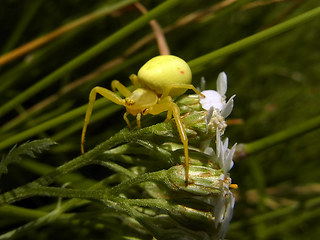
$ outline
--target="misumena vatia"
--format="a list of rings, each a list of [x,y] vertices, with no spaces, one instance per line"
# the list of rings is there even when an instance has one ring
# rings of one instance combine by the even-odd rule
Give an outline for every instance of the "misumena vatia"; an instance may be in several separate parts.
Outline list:
[[[81,152],[84,153],[84,145],[86,129],[89,123],[97,93],[117,104],[124,106],[126,110],[123,117],[129,127],[132,127],[127,117],[128,113],[136,117],[137,123],[137,127],[141,128],[141,116],[148,114],[156,115],[161,113],[167,111],[167,115],[166,122],[170,120],[173,115],[182,142],[184,147],[185,165],[185,181],[188,182],[189,172],[188,140],[185,129],[180,118],[180,110],[176,103],[173,101],[172,97],[176,97],[181,95],[189,89],[204,97],[191,83],[192,77],[191,71],[187,63],[182,59],[172,55],[161,55],[153,58],[142,66],[137,75],[133,74],[129,77],[136,89],[132,92],[117,80],[112,81],[111,86],[113,91],[98,86],[93,88],[90,93],[88,107],[86,113],[81,139]],[[119,97],[115,92],[117,89],[125,98]]]

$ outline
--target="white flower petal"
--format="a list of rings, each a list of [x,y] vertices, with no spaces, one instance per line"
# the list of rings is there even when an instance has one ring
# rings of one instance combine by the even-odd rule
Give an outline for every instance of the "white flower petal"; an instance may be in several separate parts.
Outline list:
[[[227,154],[224,164],[224,172],[225,174],[230,171],[230,170],[233,166],[233,162],[232,159],[233,155],[231,155],[231,151],[229,150],[228,149],[226,156]]]
[[[223,143],[223,152],[227,152],[228,148],[229,139],[227,137]]]
[[[200,91],[204,91],[206,87],[206,81],[204,77],[201,77],[200,84]]]
[[[204,153],[209,154],[207,155],[211,155],[215,154],[213,149],[211,147],[207,147],[204,151]]]
[[[223,220],[224,215],[225,213],[225,209],[226,205],[224,200],[225,200],[223,196],[220,196],[216,206],[215,207],[215,215],[214,213],[215,221],[215,226],[217,229],[218,224],[222,222]]]
[[[205,98],[200,98],[200,104],[201,104],[203,109],[208,110],[212,107],[218,109],[220,112],[223,108],[224,104],[223,104],[224,102],[221,96],[217,91],[211,90],[206,90],[201,92],[204,96],[205,94]]]
[[[219,92],[222,97],[226,97],[225,96],[227,89],[227,76],[225,72],[221,72],[218,76],[217,81],[217,88],[218,94]]]
[[[217,129],[216,134],[216,155],[213,155],[211,154],[214,159],[221,169],[223,169],[224,173],[225,174],[226,174],[230,171],[234,164],[233,159],[234,154],[236,149],[236,145],[235,143],[231,149],[228,148],[229,140],[227,137],[224,141],[221,140],[221,136],[220,131],[221,130]]]
[[[221,130],[217,129],[216,134],[216,148],[217,158],[220,158],[221,152],[221,146],[220,148],[221,144],[221,140],[220,131]]]
[[[233,95],[228,101],[223,108],[221,114],[224,118],[228,117],[231,113],[233,109],[234,100],[232,99],[237,95]]]
[[[225,209],[223,220],[219,231],[219,235],[220,239],[224,239],[231,220],[233,215],[233,211],[235,203],[235,199],[232,193],[232,192],[228,191],[230,192],[225,195],[226,198],[225,201],[224,200],[226,211]]]
[[[231,170],[234,164],[233,159],[234,154],[236,150],[236,144],[237,146],[236,142],[230,150],[228,150],[227,158],[225,166],[225,171],[228,172]]]

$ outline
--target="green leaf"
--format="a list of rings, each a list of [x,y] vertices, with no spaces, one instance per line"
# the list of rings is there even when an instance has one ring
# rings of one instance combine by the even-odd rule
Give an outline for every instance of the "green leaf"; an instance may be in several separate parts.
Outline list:
[[[12,163],[15,163],[21,160],[23,155],[26,155],[33,158],[36,158],[36,155],[41,153],[49,149],[50,147],[51,146],[56,144],[57,143],[47,137],[46,139],[35,140],[33,141],[24,143],[18,147],[14,146],[10,151],[6,157],[3,157],[2,161],[0,163],[0,178],[3,174],[8,172],[7,166]]]

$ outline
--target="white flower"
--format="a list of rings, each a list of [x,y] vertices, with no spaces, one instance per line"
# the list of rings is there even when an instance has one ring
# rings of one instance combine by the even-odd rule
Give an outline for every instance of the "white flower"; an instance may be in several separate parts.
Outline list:
[[[226,174],[230,171],[234,164],[232,159],[236,149],[236,144],[230,149],[228,148],[228,144],[229,140],[227,137],[223,142],[221,139],[221,135],[219,129],[217,129],[216,134],[216,159],[219,165],[219,167],[223,169],[224,170],[224,174]]]
[[[221,193],[219,195],[217,199],[213,198],[209,201],[215,205],[214,215],[215,219],[215,226],[218,231],[218,235],[219,239],[224,239],[229,225],[232,218],[235,202],[235,198],[229,188],[231,183],[231,179],[229,176],[229,170],[234,166],[233,158],[236,148],[236,143],[230,150],[228,147],[229,139],[222,140],[221,137],[225,128],[224,123],[225,123],[224,119],[230,114],[233,108],[233,102],[234,94],[226,103],[227,79],[227,75],[223,72],[219,74],[217,81],[217,91],[211,90],[202,91],[201,93],[205,95],[205,98],[200,98],[200,101],[202,108],[208,111],[206,119],[207,128],[210,124],[215,126],[216,132],[216,149],[209,147],[210,143],[210,139],[203,143],[205,153],[212,156],[212,160],[219,165],[223,172],[220,177],[222,185]]]
[[[211,108],[217,109],[225,119],[231,112],[233,108],[233,99],[235,96],[234,94],[226,103],[226,98],[225,94],[227,90],[227,78],[226,74],[223,72],[218,75],[217,82],[217,91],[213,90],[207,90],[200,92],[206,97],[204,98],[200,98],[200,103],[202,106],[202,108],[208,111]]]
[[[202,108],[208,111],[211,107],[220,111],[222,111],[223,107],[223,102],[224,102],[222,97],[217,91],[211,90],[206,90],[201,92],[205,97],[206,98],[200,98],[200,102],[202,106]]]
[[[235,198],[232,193],[229,189],[229,187],[231,183],[231,179],[228,177],[221,181],[223,181],[223,188],[216,203],[214,217],[215,215],[215,227],[218,228],[219,226],[219,239],[224,239],[225,236],[229,225],[233,215],[233,211],[235,203]]]
[[[221,114],[221,113],[218,109],[211,107],[210,108],[207,112],[207,114],[205,120],[207,130],[207,132],[209,128],[212,129],[220,129],[220,131],[222,134],[227,126],[227,125],[224,118]]]
[[[231,149],[228,148],[229,139],[227,137],[223,142],[221,138],[221,133],[219,129],[217,129],[216,132],[216,151],[215,151],[210,147],[206,147],[204,151],[207,154],[213,156],[213,160],[218,163],[219,167],[223,170],[225,175],[230,171],[234,164],[233,160],[233,156],[235,152],[236,148],[236,144],[235,143]]]
[[[218,128],[216,131],[216,148],[215,152],[211,147],[205,147],[204,153],[212,156],[213,161],[215,161],[223,171],[219,178],[222,183],[222,187],[221,192],[217,200],[211,199],[214,200],[215,210],[214,209],[215,225],[216,229],[218,229],[218,233],[219,239],[224,239],[230,222],[232,218],[234,205],[235,205],[235,199],[232,193],[229,188],[231,183],[231,179],[228,173],[233,166],[233,157],[235,150],[236,144],[229,150],[228,145],[229,141],[227,137],[224,141],[221,138],[221,133]]]

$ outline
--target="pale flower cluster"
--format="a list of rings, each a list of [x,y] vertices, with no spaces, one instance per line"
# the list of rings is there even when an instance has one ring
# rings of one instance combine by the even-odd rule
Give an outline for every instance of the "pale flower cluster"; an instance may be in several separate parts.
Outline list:
[[[233,102],[234,94],[226,103],[226,96],[225,96],[227,89],[227,78],[226,74],[223,72],[218,75],[217,84],[217,91],[213,90],[205,90],[201,92],[206,97],[200,99],[200,102],[202,106],[202,108],[208,111],[212,108],[218,110],[224,118],[225,118],[231,114],[233,107],[234,100]]]
[[[220,227],[219,230],[219,239],[224,239],[224,238],[226,234],[231,220],[233,215],[233,211],[235,203],[235,198],[231,191],[230,191],[229,187],[231,183],[231,179],[228,177],[222,176],[220,177],[224,178],[223,183],[223,188],[221,192],[215,207],[215,214],[214,212],[215,220],[215,226],[216,228]]]
[[[230,150],[228,147],[229,141],[227,137],[224,141],[221,138],[224,129],[216,128],[216,151],[207,145],[204,152],[212,156],[213,161],[215,161],[223,171],[220,177],[222,184],[222,190],[219,197],[215,202],[215,209],[214,213],[215,221],[215,226],[219,231],[219,239],[224,239],[233,214],[233,210],[235,202],[235,198],[229,188],[231,183],[231,179],[229,176],[229,172],[233,166],[233,158],[236,148],[236,143]],[[217,81],[217,91],[211,90],[207,90],[200,92],[207,97],[200,99],[200,101],[202,108],[208,111],[206,123],[212,122],[212,118],[216,119],[221,122],[221,118],[226,118],[231,113],[233,106],[233,102],[234,94],[226,103],[227,79],[227,75],[223,72],[219,74]]]

